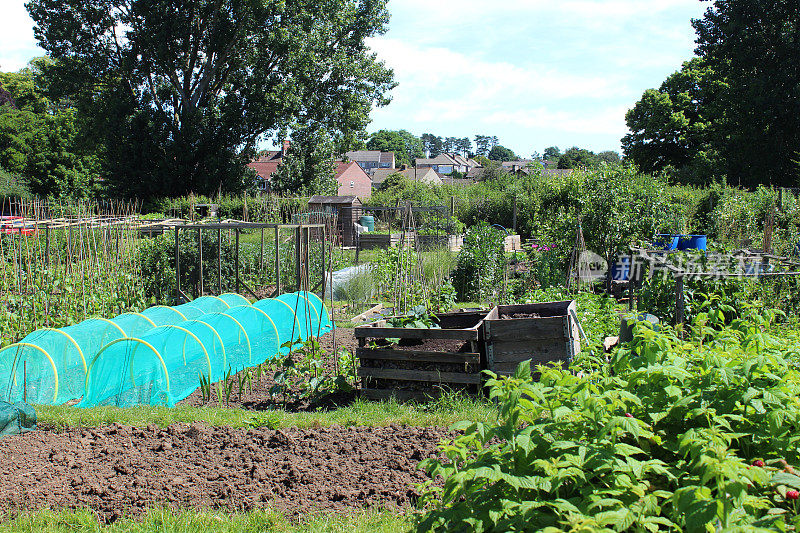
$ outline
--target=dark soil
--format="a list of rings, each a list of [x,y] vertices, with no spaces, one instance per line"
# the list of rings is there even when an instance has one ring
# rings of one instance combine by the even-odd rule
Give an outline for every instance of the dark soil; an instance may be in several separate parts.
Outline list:
[[[324,335],[320,340],[320,346],[326,354],[333,353],[334,343],[334,332],[335,334],[335,341],[336,352],[343,348],[347,349],[351,354],[355,355],[355,351],[358,346],[358,342],[354,334],[354,328],[345,328],[337,327],[335,331],[330,332]]]
[[[270,391],[275,383],[274,376],[278,369],[275,364],[263,363],[260,381],[257,376],[257,369],[250,369],[250,384],[239,395],[238,378],[246,376],[248,369],[228,378],[233,381],[233,391],[227,403],[223,398],[222,406],[261,411],[279,408],[295,412],[334,409],[351,403],[356,398],[356,393],[339,393],[313,398],[300,398],[300,387],[291,387],[285,406],[283,396],[273,396]],[[333,351],[333,330],[319,340],[322,353],[322,371],[331,376],[336,376],[336,362],[338,358]],[[179,405],[220,407],[216,390],[218,385],[212,385],[211,399],[204,401],[200,387],[188,397],[180,402]],[[345,348],[354,354],[357,343],[353,334],[353,329],[336,328],[336,351]],[[295,361],[299,361],[301,354]]]
[[[452,352],[457,353],[470,351],[470,344],[462,340],[440,339],[426,339],[422,340],[408,339],[401,339],[399,344],[394,346],[395,349],[406,350],[432,351],[439,352]]]
[[[412,487],[427,477],[415,468],[420,460],[437,454],[436,443],[448,434],[444,429],[390,426],[381,428],[366,427],[270,430],[262,427],[248,430],[192,424],[176,424],[164,429],[156,427],[138,428],[117,425],[90,429],[72,429],[62,432],[37,431],[0,440],[0,513],[8,516],[23,510],[91,508],[105,521],[139,513],[158,505],[176,509],[216,508],[237,511],[269,507],[292,514],[321,510],[345,511],[374,506],[407,508],[417,496]]]
[[[503,320],[519,319],[538,318],[542,318],[540,314],[536,313],[514,313],[509,315],[501,316],[500,319]]]

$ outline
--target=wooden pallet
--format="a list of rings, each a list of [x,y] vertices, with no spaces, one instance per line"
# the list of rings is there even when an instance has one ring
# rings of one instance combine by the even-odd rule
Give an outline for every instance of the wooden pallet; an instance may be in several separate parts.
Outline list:
[[[532,365],[551,363],[568,363],[580,349],[578,324],[575,318],[576,301],[570,301],[501,306],[496,307],[489,312],[482,324],[485,359],[483,366],[499,375],[512,375],[520,362],[530,359]],[[523,318],[509,318],[513,315],[538,313],[539,317]]]
[[[357,327],[354,332],[359,344],[356,353],[360,363],[358,374],[361,379],[362,393],[367,398],[384,399],[394,396],[398,399],[420,399],[437,396],[443,388],[478,390],[481,382],[479,330],[485,311],[442,314],[438,316],[442,329],[425,329],[388,327],[385,320],[366,326]],[[401,343],[430,340],[462,341],[466,349],[434,351],[408,346],[402,349],[386,340],[399,338]],[[372,341],[368,347],[368,339]]]

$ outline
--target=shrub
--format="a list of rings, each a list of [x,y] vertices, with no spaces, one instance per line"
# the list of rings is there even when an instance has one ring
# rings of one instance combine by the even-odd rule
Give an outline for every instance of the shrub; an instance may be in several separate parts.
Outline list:
[[[452,278],[460,301],[488,301],[498,296],[502,288],[505,265],[504,242],[503,234],[483,221],[467,230]]]
[[[543,530],[722,531],[767,528],[786,530],[785,522],[798,522],[794,491],[800,482],[791,465],[800,460],[800,378],[796,340],[790,336],[775,337],[774,312],[760,314],[750,307],[727,326],[726,312],[707,304],[695,319],[685,341],[668,328],[657,331],[646,323],[635,325],[633,341],[616,352],[609,361],[586,353],[569,369],[540,366],[540,381],[533,381],[529,363],[522,363],[513,377],[489,379],[490,397],[499,404],[500,416],[496,424],[462,422],[453,427],[464,434],[440,446],[445,458],[430,458],[421,463],[432,478],[443,477],[443,485],[427,484],[421,501],[426,511],[421,515],[418,531],[474,530],[479,531]]]

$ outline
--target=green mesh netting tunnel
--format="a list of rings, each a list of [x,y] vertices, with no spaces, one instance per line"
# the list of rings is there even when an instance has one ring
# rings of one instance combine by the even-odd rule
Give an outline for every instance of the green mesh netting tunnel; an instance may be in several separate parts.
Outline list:
[[[28,403],[59,404],[82,398],[79,407],[102,405],[127,406],[141,404],[172,406],[196,390],[201,375],[214,383],[231,373],[263,363],[283,350],[282,344],[324,334],[332,329],[328,311],[318,296],[304,291],[251,303],[241,295],[229,293],[218,296],[205,296],[177,307],[155,306],[138,313],[126,313],[110,319],[94,318],[60,329],[45,328],[33,332],[17,343],[0,349],[0,392],[11,402],[27,398]]]

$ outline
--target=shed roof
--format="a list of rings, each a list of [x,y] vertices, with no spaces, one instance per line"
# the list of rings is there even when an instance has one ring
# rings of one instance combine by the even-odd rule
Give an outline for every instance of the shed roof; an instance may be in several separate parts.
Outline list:
[[[311,205],[315,204],[332,205],[350,205],[356,203],[361,203],[357,196],[332,196],[314,195],[309,200],[308,204]]]

